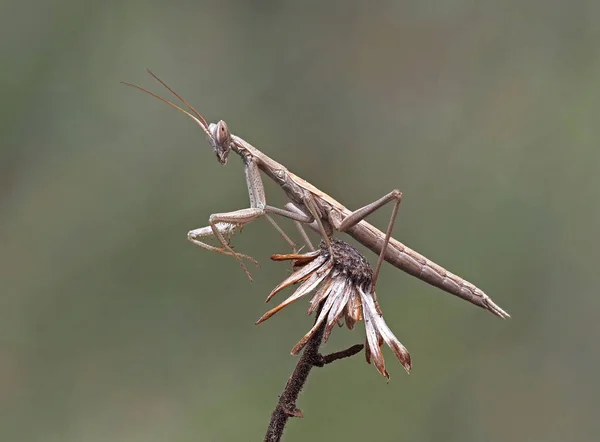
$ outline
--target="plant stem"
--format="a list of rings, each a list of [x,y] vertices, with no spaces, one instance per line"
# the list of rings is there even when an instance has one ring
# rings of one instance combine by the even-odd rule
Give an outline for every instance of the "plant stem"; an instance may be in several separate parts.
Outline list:
[[[324,356],[319,353],[319,349],[322,343],[326,324],[325,320],[308,341],[300,358],[296,367],[287,382],[283,392],[280,396],[277,404],[271,416],[270,422],[264,440],[266,442],[279,442],[282,438],[284,429],[287,422],[290,417],[303,417],[302,411],[296,407],[296,402],[303,387],[313,367],[320,367],[340,359],[352,356],[358,353],[363,349],[364,345],[361,344],[355,345],[345,350],[337,352]],[[320,307],[316,313],[316,317],[318,317],[321,309]]]
[[[273,412],[264,441],[267,442],[280,442],[286,423],[291,416],[298,417],[302,417],[302,412],[296,408],[296,402],[312,368],[322,362],[322,357],[318,351],[323,339],[325,327],[325,320],[322,324],[308,341],[295,369],[291,376],[288,380],[285,388],[279,399],[278,403]]]

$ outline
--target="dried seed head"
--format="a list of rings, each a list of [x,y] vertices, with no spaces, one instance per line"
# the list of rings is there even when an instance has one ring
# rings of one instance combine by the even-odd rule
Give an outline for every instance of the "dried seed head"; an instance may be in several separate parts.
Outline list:
[[[373,270],[368,261],[353,247],[343,241],[333,238],[330,240],[332,245],[331,250],[333,257],[334,270],[347,277],[352,283],[370,293],[372,284]],[[320,242],[321,253],[328,257],[330,253],[325,241]]]
[[[365,351],[368,363],[373,363],[379,372],[389,379],[380,346],[385,342],[392,350],[407,371],[412,367],[409,353],[393,334],[383,319],[380,309],[372,293],[372,279],[373,271],[367,261],[355,248],[340,240],[331,239],[331,252],[322,240],[319,250],[303,254],[275,255],[271,258],[278,260],[291,260],[294,265],[294,272],[274,289],[266,300],[268,301],[281,290],[292,285],[300,284],[294,293],[279,305],[266,313],[256,323],[263,322],[288,305],[308,294],[314,292],[310,300],[309,314],[317,310],[321,304],[321,309],[313,327],[297,344],[292,350],[292,354],[298,354],[317,330],[325,323],[324,340],[327,340],[336,324],[344,319],[348,328],[352,329],[357,321],[364,319],[365,323],[366,339]]]

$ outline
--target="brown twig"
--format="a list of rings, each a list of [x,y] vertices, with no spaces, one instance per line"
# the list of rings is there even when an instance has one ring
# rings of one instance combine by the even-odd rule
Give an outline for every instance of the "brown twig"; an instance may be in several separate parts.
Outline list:
[[[357,344],[348,348],[348,349],[332,353],[328,355],[322,356],[323,365],[330,364],[331,363],[337,360],[345,358],[350,357],[358,353],[364,348],[364,344]]]
[[[319,353],[319,348],[322,343],[326,324],[324,321],[322,324],[308,341],[295,369],[286,384],[284,391],[279,397],[279,401],[272,414],[266,435],[265,434],[264,442],[278,442],[281,440],[286,423],[290,417],[303,417],[302,411],[296,407],[296,402],[312,368],[315,367],[321,367],[336,360],[352,356],[362,350],[363,345],[355,345],[345,350],[324,356]],[[320,309],[315,316],[318,317]]]

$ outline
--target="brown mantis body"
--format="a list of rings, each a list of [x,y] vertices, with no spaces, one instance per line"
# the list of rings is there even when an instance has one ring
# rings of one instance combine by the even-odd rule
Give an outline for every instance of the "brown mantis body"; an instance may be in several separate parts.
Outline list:
[[[209,124],[195,109],[151,72],[147,71],[188,107],[189,112],[153,93],[136,85],[124,83],[144,91],[179,110],[191,118],[203,129],[221,164],[226,164],[230,151],[239,155],[243,160],[251,207],[230,212],[210,215],[209,226],[193,230],[188,233],[188,240],[205,249],[232,256],[238,261],[250,279],[250,274],[243,263],[242,258],[254,261],[251,257],[233,251],[229,243],[229,236],[236,230],[264,215],[295,250],[295,246],[269,214],[275,214],[295,221],[311,250],[313,248],[301,225],[308,225],[321,234],[327,244],[335,231],[347,233],[360,243],[379,255],[373,278],[374,287],[383,260],[408,273],[432,285],[481,307],[502,318],[510,317],[481,290],[474,285],[440,266],[390,236],[392,231],[402,195],[400,191],[394,190],[376,201],[352,212],[333,198],[298,176],[242,139],[230,133],[225,121]],[[278,184],[290,200],[285,210],[267,205],[261,171]],[[363,219],[389,202],[395,202],[388,227],[385,233]],[[211,236],[216,237],[222,247],[216,247],[199,240]]]

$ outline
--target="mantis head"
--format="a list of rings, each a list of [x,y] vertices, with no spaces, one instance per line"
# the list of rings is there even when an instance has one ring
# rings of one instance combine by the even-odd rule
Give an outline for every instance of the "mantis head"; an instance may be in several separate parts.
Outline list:
[[[221,119],[217,124],[211,123],[208,129],[211,135],[210,141],[214,151],[220,164],[225,165],[227,162],[229,154],[231,150],[231,134],[226,123]]]
[[[140,90],[167,104],[186,115],[198,124],[207,136],[220,164],[225,165],[227,162],[229,154],[231,150],[232,139],[231,134],[226,123],[222,119],[216,124],[212,123],[209,125],[201,114],[198,113],[188,102],[148,69],[148,73],[184,104],[189,110],[189,111],[154,93],[146,89],[131,83],[121,82],[126,85]]]

